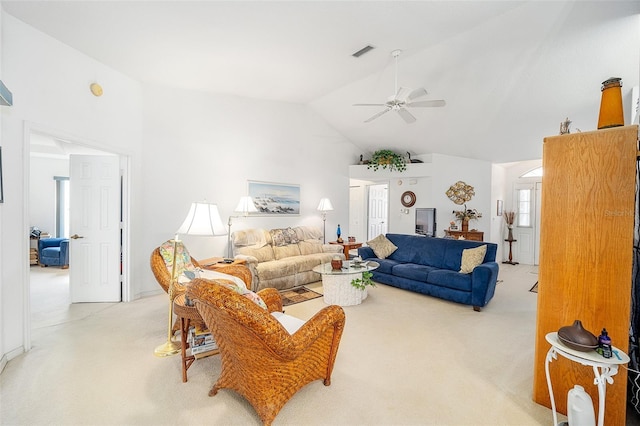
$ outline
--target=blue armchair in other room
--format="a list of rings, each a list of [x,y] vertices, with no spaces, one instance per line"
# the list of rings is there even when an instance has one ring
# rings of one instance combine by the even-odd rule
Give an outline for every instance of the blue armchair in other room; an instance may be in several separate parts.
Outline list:
[[[38,240],[39,261],[41,266],[60,266],[64,269],[69,268],[69,240],[66,238],[47,238]]]

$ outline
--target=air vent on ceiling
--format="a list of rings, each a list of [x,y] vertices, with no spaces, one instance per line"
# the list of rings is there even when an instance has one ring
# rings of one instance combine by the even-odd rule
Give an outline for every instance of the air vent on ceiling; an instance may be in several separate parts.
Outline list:
[[[365,54],[374,48],[373,46],[367,45],[367,46],[352,54],[352,56],[357,58]]]

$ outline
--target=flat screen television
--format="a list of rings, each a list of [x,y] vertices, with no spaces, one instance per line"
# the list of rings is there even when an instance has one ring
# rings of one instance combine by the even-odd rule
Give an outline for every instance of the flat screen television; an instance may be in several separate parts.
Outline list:
[[[415,208],[415,232],[416,234],[434,237],[436,236],[436,208]]]

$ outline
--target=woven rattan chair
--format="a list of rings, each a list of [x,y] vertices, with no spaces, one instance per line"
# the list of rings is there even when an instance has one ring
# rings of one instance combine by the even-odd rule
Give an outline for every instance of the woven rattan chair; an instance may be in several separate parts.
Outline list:
[[[211,285],[211,281],[196,279],[191,282],[187,293],[195,302],[197,308],[218,344],[221,355],[221,374],[209,393],[212,397],[221,389],[232,389],[244,397],[254,408],[265,425],[270,425],[285,403],[301,388],[312,381],[322,379],[326,386],[330,385],[331,375],[345,322],[345,315],[342,308],[334,305],[323,308],[291,336],[269,312],[282,311],[281,295],[273,288],[263,289],[258,293],[268,306],[268,312],[252,301],[221,285]]]
[[[160,248],[156,248],[151,254],[150,263],[151,269],[157,281],[164,291],[168,293],[169,285],[171,281],[171,270],[166,264],[160,253]],[[216,268],[215,269],[216,271],[237,277],[243,280],[248,288],[251,288],[252,280],[252,276],[250,271],[246,266],[240,265],[228,265]],[[174,323],[172,329],[174,335],[180,328],[180,321],[178,317]],[[195,259],[191,257],[193,265],[207,270],[207,266],[201,266]],[[176,297],[185,291],[183,287],[181,287],[176,290]]]

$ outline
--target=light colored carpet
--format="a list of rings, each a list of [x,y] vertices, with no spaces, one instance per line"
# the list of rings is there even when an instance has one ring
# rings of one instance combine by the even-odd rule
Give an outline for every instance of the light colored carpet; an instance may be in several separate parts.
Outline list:
[[[310,384],[295,395],[276,417],[274,425],[548,425],[552,419],[550,410],[532,402],[533,353],[537,294],[529,292],[537,268],[525,265],[502,266],[495,298],[479,314],[470,307],[381,285],[369,290],[369,296],[362,305],[345,308],[347,320],[330,387],[326,387],[319,381]],[[219,357],[215,356],[196,361],[188,372],[189,382],[181,383],[180,357],[156,358],[152,350],[166,339],[167,298],[164,293],[130,303],[69,305],[64,295],[33,295],[33,350],[8,362],[0,378],[0,425],[201,425],[258,425],[261,421],[243,397],[224,389],[213,398],[206,395],[220,370]],[[32,272],[33,289],[54,290],[46,285],[63,281],[64,272],[33,267]],[[325,306],[322,297],[287,307],[287,314],[306,319]],[[308,287],[318,292],[322,291],[320,283]]]

